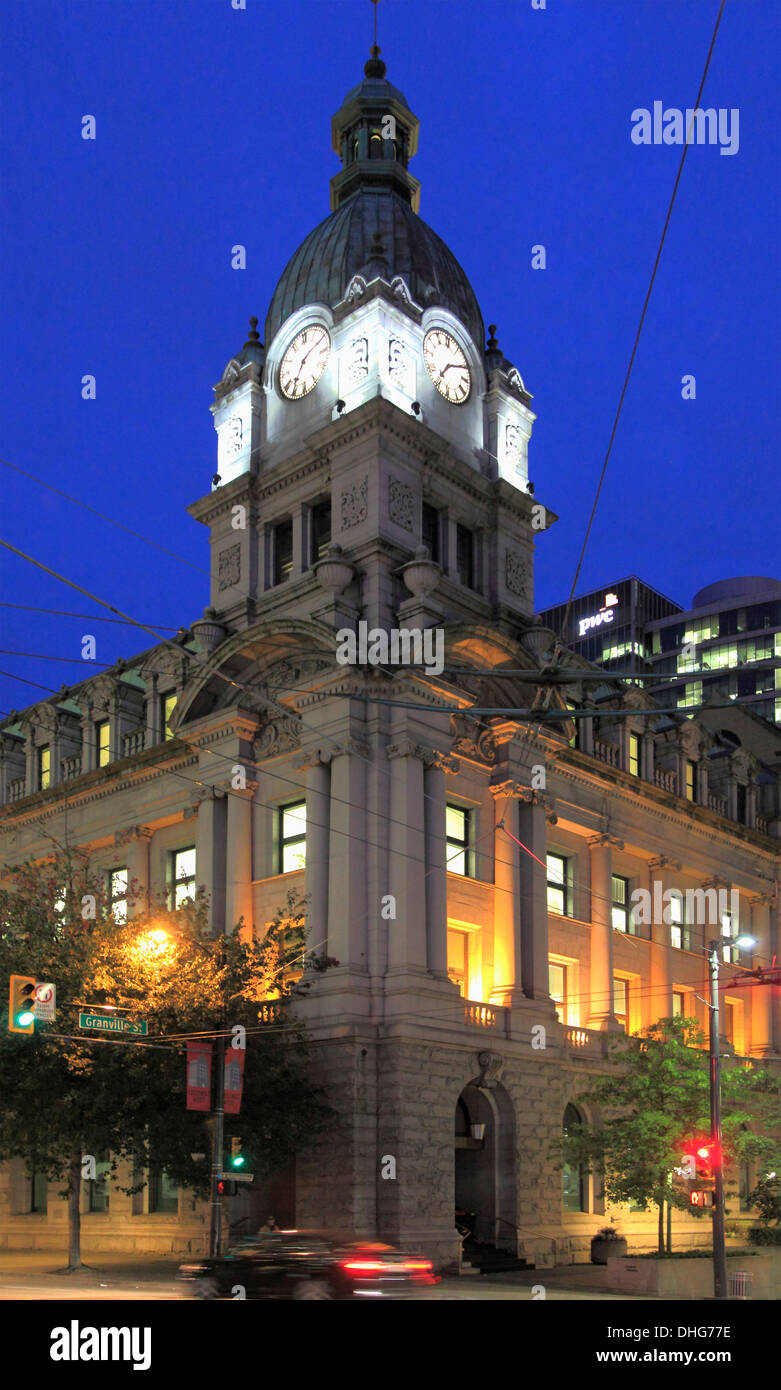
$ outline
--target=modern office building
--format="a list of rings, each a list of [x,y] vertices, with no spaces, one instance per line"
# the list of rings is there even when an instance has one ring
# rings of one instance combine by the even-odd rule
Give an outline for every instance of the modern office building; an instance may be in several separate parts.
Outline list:
[[[646,638],[647,628],[653,621],[672,617],[681,612],[681,607],[635,576],[629,576],[607,586],[573,598],[568,619],[566,601],[538,613],[537,620],[560,636],[568,648],[582,656],[585,660],[621,672],[648,673],[651,669]],[[566,620],[567,632],[561,631]]]
[[[673,615],[659,615],[647,624],[645,635],[653,673],[670,677],[651,689],[671,696],[678,708],[694,707],[720,695],[746,706],[755,714],[781,724],[781,581],[752,575],[714,582],[696,593],[690,610]]]

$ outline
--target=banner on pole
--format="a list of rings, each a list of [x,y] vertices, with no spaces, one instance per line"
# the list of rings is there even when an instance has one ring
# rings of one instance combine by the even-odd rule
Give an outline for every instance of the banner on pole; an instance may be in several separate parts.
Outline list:
[[[246,1053],[244,1049],[228,1048],[225,1055],[224,1084],[224,1108],[225,1114],[239,1114],[243,1087],[243,1079],[244,1065]]]
[[[211,1104],[212,1042],[187,1042],[187,1100],[186,1105],[188,1110],[209,1111]]]

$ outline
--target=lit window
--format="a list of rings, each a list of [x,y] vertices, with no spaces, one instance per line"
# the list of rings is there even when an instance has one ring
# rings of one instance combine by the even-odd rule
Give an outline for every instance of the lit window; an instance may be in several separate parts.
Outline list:
[[[102,767],[107,765],[110,761],[110,721],[106,720],[95,724],[96,742],[97,767]]]
[[[109,871],[108,884],[109,910],[115,921],[125,923],[127,919],[128,872],[126,867]]]
[[[734,938],[734,925],[733,918],[731,913],[724,913],[721,917],[721,934],[722,938],[730,943],[730,944],[723,944],[722,948],[723,960],[727,963],[739,963],[739,948],[731,944]]]
[[[547,907],[549,911],[562,915],[569,915],[569,895],[567,877],[567,859],[554,853],[548,853],[546,857],[547,871]]]
[[[725,1001],[723,1008],[723,1023],[722,1034],[734,1048],[735,1038],[735,1010],[733,1004]]]
[[[629,984],[625,979],[614,977],[613,983],[614,987],[614,1012],[617,1019],[626,1032],[628,1032]]]
[[[287,873],[306,868],[306,804],[304,801],[278,808],[278,873]]]
[[[612,925],[614,929],[624,932],[630,930],[632,926],[630,914],[627,907],[629,899],[629,879],[618,875],[612,875],[612,894],[611,915]]]
[[[630,732],[629,736],[628,759],[628,770],[631,775],[640,776],[641,739],[637,733]]]
[[[685,793],[687,799],[693,802],[697,799],[697,764],[693,761],[687,759],[685,767],[686,782]]]
[[[559,1022],[567,1023],[567,967],[557,963],[549,962],[549,994],[556,1007],[556,1011]]]
[[[292,520],[287,520],[274,525],[272,533],[273,577],[273,584],[277,585],[287,580],[292,572],[293,564],[293,525]]]
[[[583,1165],[564,1162],[562,1166],[562,1197],[564,1210],[570,1212],[582,1212],[587,1210],[585,1170]],[[582,1117],[578,1109],[573,1104],[568,1104],[565,1110],[563,1122],[563,1134],[565,1138],[583,1125]]]
[[[458,985],[459,991],[462,996],[466,997],[468,990],[469,951],[468,938],[468,933],[455,930],[448,929],[447,936],[447,950],[448,972],[449,979]]]
[[[51,748],[48,744],[38,748],[38,785],[41,790],[49,788],[51,784]]]
[[[702,680],[698,681],[686,683],[684,687],[684,694],[678,696],[676,703],[678,708],[684,708],[700,704],[702,701]]]
[[[673,990],[672,1001],[672,1017],[685,1017],[685,996],[684,992],[677,990]]]
[[[669,912],[671,937],[671,945],[676,949],[683,949],[683,902],[681,896],[677,894],[668,901],[668,906],[665,910]]]
[[[177,702],[177,696],[175,692],[161,696],[161,717],[162,737],[163,741],[167,741],[175,737],[174,733],[170,726],[170,722],[172,718]]]
[[[475,549],[473,532],[459,523],[456,528],[456,559],[458,578],[462,585],[469,588],[474,588],[475,570],[474,559]]]
[[[331,504],[329,500],[318,503],[311,508],[311,532],[310,563],[314,564],[326,557],[331,540]]]
[[[196,884],[196,851],[194,846],[173,852],[171,858],[171,897],[173,908],[178,909],[188,901],[194,899]]]
[[[446,808],[446,866],[448,871],[465,876],[471,876],[470,850],[471,812],[460,807],[448,804]]]
[[[84,1181],[87,1191],[89,1211],[107,1213],[109,1209],[109,1184],[110,1160],[108,1151],[103,1150],[96,1160],[96,1177]]]

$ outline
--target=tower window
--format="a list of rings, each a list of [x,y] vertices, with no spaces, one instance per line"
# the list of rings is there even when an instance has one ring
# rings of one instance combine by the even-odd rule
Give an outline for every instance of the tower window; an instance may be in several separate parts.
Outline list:
[[[687,759],[685,767],[685,774],[686,778],[685,793],[686,798],[692,802],[696,801],[697,793],[697,766],[695,762]]]
[[[50,745],[44,745],[38,749],[38,785],[40,790],[48,789],[51,784],[51,749]]]
[[[272,532],[273,582],[275,586],[287,580],[292,572],[293,564],[293,525],[292,520],[286,520],[275,525]]]
[[[611,919],[613,928],[626,933],[631,925],[631,920],[627,905],[629,898],[629,879],[618,875],[612,875],[612,888]]]
[[[331,504],[329,500],[315,504],[311,509],[311,539],[310,550],[311,556],[310,563],[314,564],[326,556],[331,540]]]
[[[473,532],[459,523],[456,529],[456,557],[458,578],[462,585],[469,588],[475,588],[475,540]]]
[[[434,563],[439,563],[440,551],[440,515],[438,509],[432,505],[423,502],[422,511],[422,543],[428,547],[430,558]]]
[[[380,130],[372,130],[370,134],[369,147],[369,155],[370,159],[382,159],[384,154],[383,147],[383,139]]]
[[[96,740],[97,767],[105,767],[110,761],[110,720],[99,721],[95,726]]]

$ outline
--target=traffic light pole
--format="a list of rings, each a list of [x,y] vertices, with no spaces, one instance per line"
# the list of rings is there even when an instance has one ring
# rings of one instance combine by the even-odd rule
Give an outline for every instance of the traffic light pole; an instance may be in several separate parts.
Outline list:
[[[225,1023],[225,1010],[223,1002],[220,1031],[216,1041],[216,1069],[212,1132],[210,1218],[210,1255],[215,1258],[220,1252],[222,1229],[222,1198],[220,1192],[221,1175],[223,1162],[224,1131]],[[220,970],[224,964],[224,946],[221,941],[217,957]]]
[[[709,1008],[710,1024],[709,1032],[710,1052],[710,1065],[709,1069],[711,1136],[713,1146],[713,1168],[715,1184],[712,1218],[713,1248],[714,1299],[727,1299],[727,1283],[724,1205],[723,1159],[722,1153],[720,1085],[719,945],[719,941],[711,941],[709,946],[710,1004]]]

